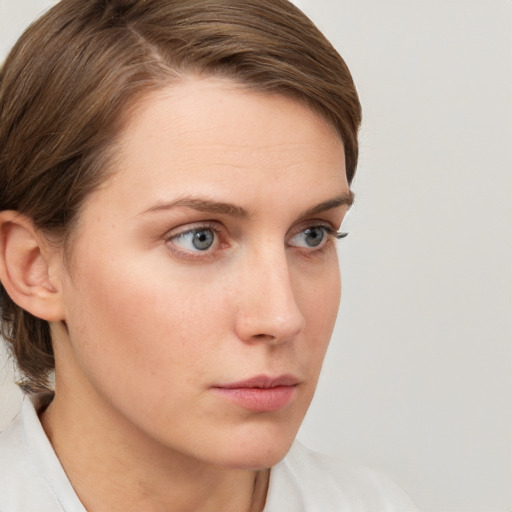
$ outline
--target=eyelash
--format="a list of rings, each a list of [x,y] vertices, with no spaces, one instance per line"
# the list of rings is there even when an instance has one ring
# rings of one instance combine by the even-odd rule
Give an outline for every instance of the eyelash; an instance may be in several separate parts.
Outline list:
[[[190,259],[200,258],[204,259],[205,257],[212,256],[212,251],[208,250],[204,251],[190,251],[178,247],[171,242],[190,233],[211,230],[217,239],[217,244],[219,244],[219,240],[222,234],[222,231],[219,226],[213,223],[203,223],[198,225],[189,227],[176,233],[171,233],[166,236],[165,239],[166,244],[170,247],[170,250],[174,253]]]
[[[215,244],[218,246],[222,244],[220,238],[224,230],[219,228],[217,224],[208,222],[189,227],[179,232],[168,234],[165,238],[165,242],[172,252],[180,256],[190,260],[197,259],[203,260],[209,257],[213,257],[218,249],[218,247],[212,250],[209,248],[203,251],[199,250],[195,251],[180,248],[171,242],[190,233],[212,230],[216,238]],[[317,248],[313,247],[305,250],[307,254],[315,255],[319,255],[329,248],[333,241],[342,239],[346,237],[349,233],[338,231],[331,226],[326,224],[311,224],[297,231],[293,236],[297,236],[309,229],[323,229],[328,238],[325,242],[321,241],[321,247]],[[299,249],[302,247],[290,246]]]
[[[329,235],[336,239],[336,240],[340,240],[348,236],[349,232],[341,232],[327,226],[315,226],[318,227],[324,227]]]
[[[348,236],[348,232],[344,232],[338,231],[329,225],[321,224],[314,224],[305,227],[297,232],[296,235],[303,233],[308,229],[312,229],[319,228],[324,230],[327,236],[327,240],[322,243],[321,247],[317,248],[311,247],[311,249],[306,249],[306,254],[309,256],[319,256],[323,255],[326,251],[330,249],[333,243],[344,238]]]

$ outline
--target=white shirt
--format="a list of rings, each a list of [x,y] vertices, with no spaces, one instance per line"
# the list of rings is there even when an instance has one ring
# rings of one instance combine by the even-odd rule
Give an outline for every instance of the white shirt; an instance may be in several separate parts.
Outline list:
[[[271,470],[268,495],[264,512],[417,512],[410,499],[391,481],[370,470],[343,462],[335,458],[314,452],[295,442],[286,457]],[[4,432],[0,433],[0,512],[86,512],[65,473],[41,425],[36,411],[44,405],[45,395],[34,395],[29,399],[25,398],[21,412]]]

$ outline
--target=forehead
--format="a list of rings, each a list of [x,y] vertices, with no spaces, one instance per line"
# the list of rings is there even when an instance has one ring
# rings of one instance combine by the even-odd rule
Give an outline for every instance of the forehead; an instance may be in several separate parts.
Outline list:
[[[179,193],[186,195],[202,194],[223,196],[216,199],[233,201],[233,197],[242,193],[247,200],[256,193],[269,195],[278,188],[292,185],[298,192],[302,186],[308,188],[310,193],[324,183],[325,187],[334,189],[332,194],[347,189],[343,143],[337,133],[328,122],[307,106],[281,95],[271,95],[248,90],[230,81],[214,78],[190,78],[146,96],[132,112],[119,139],[117,162],[112,178],[107,185],[114,186],[119,193],[132,197],[133,204],[144,206],[145,201],[166,200],[168,195]]]
[[[333,139],[342,144],[340,136],[327,120],[303,102],[281,94],[271,94],[254,90],[231,80],[218,77],[198,77],[190,76],[177,83],[146,95],[136,105],[134,111],[126,123],[123,135],[125,142],[131,143],[136,138],[143,138],[150,133],[155,137],[157,128],[167,128],[166,132],[160,132],[164,136],[174,135],[184,141],[190,133],[205,137],[204,143],[226,142],[226,136],[230,137],[234,145],[238,142],[262,148],[271,146],[273,142],[284,142],[287,135],[290,142],[306,142],[305,138],[310,138],[313,130],[317,136],[314,140],[315,145]],[[298,117],[302,121],[297,124]]]

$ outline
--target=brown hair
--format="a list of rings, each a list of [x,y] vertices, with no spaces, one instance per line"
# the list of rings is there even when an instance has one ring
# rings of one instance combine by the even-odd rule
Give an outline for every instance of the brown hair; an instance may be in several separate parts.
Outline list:
[[[30,217],[37,228],[64,243],[86,197],[106,178],[113,151],[113,144],[137,99],[150,90],[164,87],[186,73],[226,76],[247,88],[289,96],[305,103],[318,112],[334,126],[344,142],[348,181],[354,177],[358,154],[357,134],[361,119],[360,103],[349,71],[343,60],[321,33],[301,11],[285,0],[63,0],[27,29],[8,56],[0,75],[0,210],[15,210]],[[22,387],[29,391],[48,389],[48,376],[55,367],[49,325],[18,307],[0,285],[1,328],[25,380]]]

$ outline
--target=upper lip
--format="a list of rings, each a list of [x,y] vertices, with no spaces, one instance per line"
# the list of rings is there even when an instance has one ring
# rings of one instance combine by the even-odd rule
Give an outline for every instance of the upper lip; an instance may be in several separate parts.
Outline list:
[[[213,387],[229,389],[244,388],[259,388],[266,389],[281,386],[295,386],[299,384],[298,378],[290,374],[287,374],[274,377],[263,375],[255,376],[248,379],[230,383],[218,385]]]

